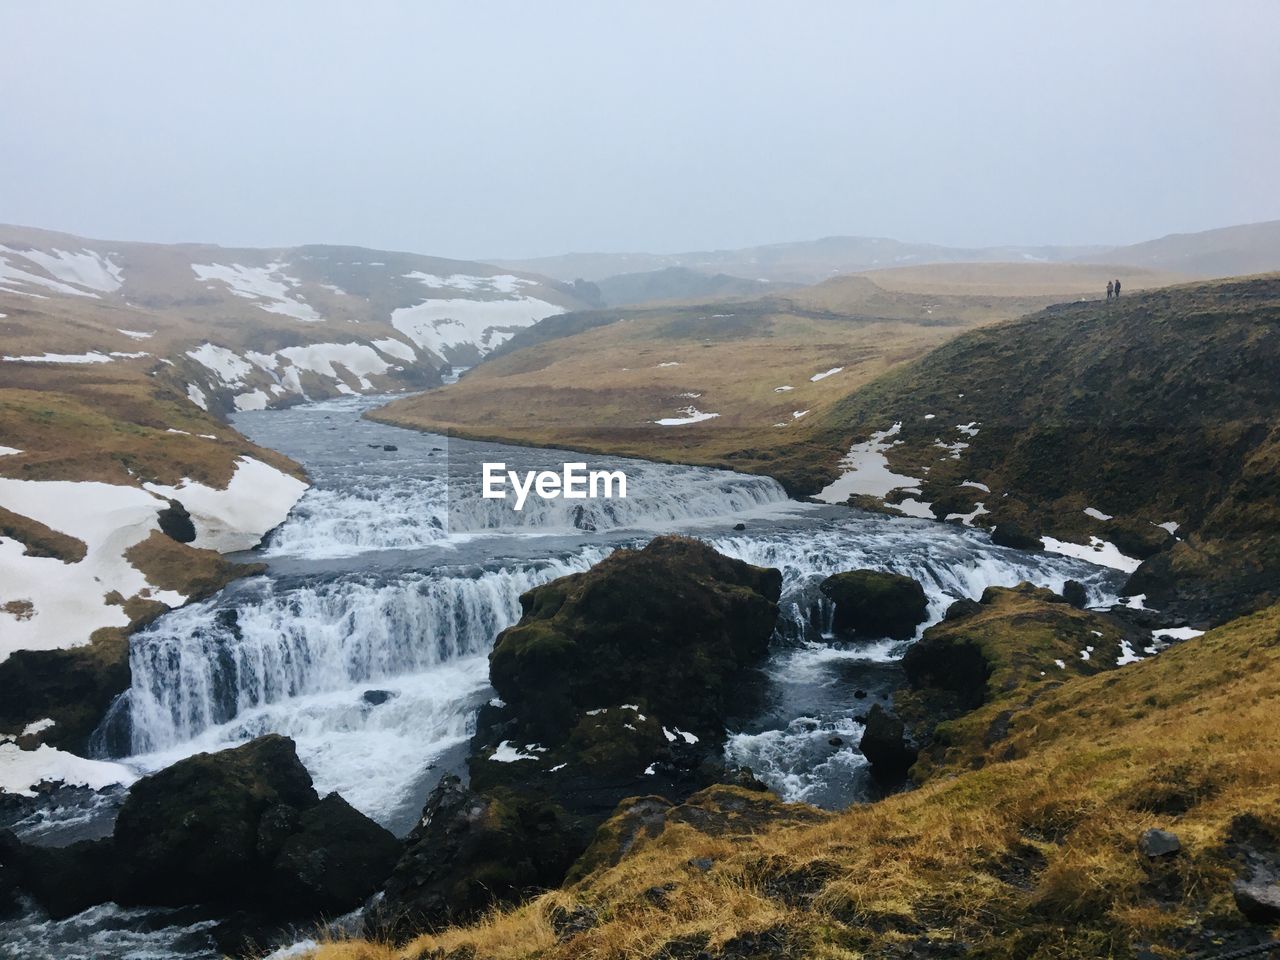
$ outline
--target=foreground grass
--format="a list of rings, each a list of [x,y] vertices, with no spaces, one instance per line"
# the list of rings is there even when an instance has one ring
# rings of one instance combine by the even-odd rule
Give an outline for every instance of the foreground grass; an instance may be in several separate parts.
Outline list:
[[[1249,831],[1280,837],[1280,610],[1278,606],[1238,620],[1151,659],[1110,672],[1039,684],[1035,695],[1002,700],[982,710],[1010,710],[1008,737],[984,745],[980,713],[954,734],[971,738],[956,751],[964,765],[939,765],[921,788],[808,825],[782,825],[750,835],[712,835],[669,817],[666,829],[616,864],[509,912],[497,912],[476,925],[441,930],[400,948],[363,942],[326,943],[314,954],[323,960],[384,960],[448,955],[486,957],[674,957],[695,955],[853,957],[913,955],[911,949],[960,947],[980,957],[1132,957],[1139,948],[1171,958],[1210,948],[1244,923],[1231,898],[1231,839]],[[1175,830],[1185,852],[1150,862],[1135,848],[1138,835],[1149,826]],[[577,906],[595,910],[599,923],[573,936],[556,936],[554,911]],[[701,856],[713,861],[705,872],[690,862]]]

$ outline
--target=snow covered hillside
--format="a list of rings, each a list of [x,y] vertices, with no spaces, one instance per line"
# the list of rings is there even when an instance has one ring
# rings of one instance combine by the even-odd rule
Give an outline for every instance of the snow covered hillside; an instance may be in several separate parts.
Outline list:
[[[507,272],[483,264],[349,247],[319,246],[269,250],[98,241],[22,227],[0,226],[0,365],[143,363],[203,409],[220,414],[356,393],[410,390],[438,385],[443,367],[472,364],[520,330],[553,315],[587,306],[569,285],[537,276]]]

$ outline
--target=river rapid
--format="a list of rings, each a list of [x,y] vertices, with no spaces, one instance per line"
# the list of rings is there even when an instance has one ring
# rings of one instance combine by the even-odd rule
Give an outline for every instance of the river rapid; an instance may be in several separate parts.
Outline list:
[[[168,613],[132,637],[132,688],[117,701],[94,737],[94,752],[148,773],[194,753],[229,747],[270,731],[291,736],[321,795],[332,790],[401,836],[412,826],[430,789],[446,771],[461,771],[477,708],[494,695],[487,681],[487,656],[496,634],[519,618],[519,595],[539,583],[587,569],[617,547],[641,545],[659,533],[679,532],[704,539],[722,553],[783,571],[782,613],[766,668],[768,683],[763,707],[733,722],[727,748],[730,760],[749,767],[785,799],[839,808],[874,796],[858,744],[866,705],[895,686],[906,641],[839,642],[830,635],[831,608],[816,588],[825,576],[865,566],[909,575],[924,585],[933,623],[954,600],[1025,580],[1060,591],[1067,578],[1084,582],[1095,604],[1113,600],[1122,578],[1115,571],[1063,556],[996,547],[985,534],[964,527],[792,501],[772,479],[707,469],[458,440],[377,424],[361,416],[382,399],[361,397],[233,416],[238,431],[303,463],[314,485],[259,549],[234,558],[266,562],[266,572],[234,583],[212,598]],[[107,905],[58,924],[33,915],[0,924],[0,955],[75,957],[212,956],[204,920],[157,911],[123,911]],[[584,461],[593,469],[624,469],[629,486],[626,500],[529,500],[522,511],[478,496],[481,462],[504,461],[510,469],[559,469],[564,461]],[[108,829],[121,790],[29,817],[17,832],[39,842],[62,843]]]

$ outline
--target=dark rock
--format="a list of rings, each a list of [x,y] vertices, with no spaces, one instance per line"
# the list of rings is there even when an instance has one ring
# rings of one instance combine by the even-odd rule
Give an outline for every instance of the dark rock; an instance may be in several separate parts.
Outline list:
[[[973,709],[982,704],[986,696],[986,685],[991,668],[978,642],[964,636],[957,637],[931,629],[918,641],[907,649],[902,661],[904,671],[911,686],[916,689],[928,688],[953,692],[962,709]]]
[[[363,702],[372,705],[381,705],[398,695],[390,690],[366,690],[361,697]]]
[[[1153,828],[1143,832],[1138,841],[1138,848],[1143,855],[1153,859],[1178,853],[1182,849],[1180,839],[1171,832]]]
[[[469,791],[455,775],[447,775],[431,793],[424,808],[422,822],[410,833],[403,853],[386,883],[383,899],[365,922],[370,933],[401,938],[435,923],[476,916],[493,903],[513,903],[529,889],[556,887],[577,853],[563,842],[565,812],[552,803],[526,800],[504,791],[501,796],[486,796]]]
[[[116,851],[111,839],[81,841],[65,847],[45,847],[22,845],[6,853],[14,861],[20,887],[37,901],[52,918],[61,919],[78,914],[89,907],[116,899],[118,873]]]
[[[734,525],[733,529],[736,531],[744,531],[746,528],[746,524],[739,522]]]
[[[394,452],[398,451],[398,446],[391,444],[384,444],[382,448],[385,451],[390,452]]]
[[[1063,586],[1062,595],[1065,600],[1073,606],[1082,609],[1086,607],[1088,602],[1088,596],[1087,591],[1084,585],[1078,581],[1072,580],[1067,580]]]
[[[927,618],[927,598],[922,587],[909,577],[876,570],[856,570],[833,575],[821,583],[820,590],[835,603],[834,630],[868,636],[907,639],[913,635],[916,627]]]
[[[0,830],[0,920],[10,916],[19,911],[18,892],[21,876],[19,860],[23,847],[11,830]]]
[[[196,531],[189,513],[181,503],[174,499],[168,499],[168,507],[159,511],[158,520],[161,531],[171,538],[180,543],[192,543],[196,537]]]
[[[688,860],[688,865],[701,872],[708,872],[714,864],[714,860],[709,857],[699,857]]]
[[[565,942],[572,939],[579,934],[594,928],[599,922],[599,917],[596,911],[583,905],[579,905],[570,910],[560,907],[555,907],[548,916],[548,921],[556,935],[558,941]]]
[[[839,736],[829,738],[828,742],[829,746],[840,747],[844,745],[844,740]]]
[[[967,598],[962,598],[955,601],[947,608],[943,620],[948,621],[953,621],[965,618],[981,612],[982,608],[980,602]]]
[[[319,802],[309,776],[297,757],[291,740],[271,734],[234,749],[191,757],[136,783],[120,812],[114,834],[121,850],[127,853],[127,900],[134,903],[175,905],[240,899],[244,885],[262,866],[257,847],[257,829],[265,811],[282,804],[301,809]]]
[[[1107,522],[1104,537],[1115,545],[1123,554],[1141,560],[1145,560],[1170,547],[1176,542],[1176,538],[1166,530],[1145,520],[1117,517]]]
[[[1232,891],[1235,902],[1241,913],[1252,922],[1270,927],[1280,923],[1280,874],[1266,870],[1257,870],[1250,877],[1238,879],[1233,883]]]
[[[523,615],[519,623],[499,634],[490,657],[490,680],[513,716],[520,718],[529,743],[562,744],[585,710],[630,702],[703,739],[723,740],[724,719],[739,693],[736,681],[744,670],[755,667],[765,653],[776,619],[782,574],[725,557],[699,541],[681,537],[657,537],[641,551],[618,550],[589,571],[565,577],[529,591],[521,599]]]
[[[187,758],[134,784],[121,808],[112,838],[56,849],[24,846],[24,887],[55,916],[66,915],[111,899],[125,905],[207,905],[248,911],[258,917],[283,920],[351,910],[379,887],[400,852],[393,836],[333,794],[320,801],[290,739],[271,734],[233,749]]]
[[[863,735],[859,746],[877,775],[885,779],[896,781],[904,779],[917,758],[918,752],[914,745],[908,742],[903,721],[886,710],[876,702],[868,713]]]
[[[335,915],[355,908],[388,877],[401,854],[401,845],[392,834],[353,808],[338,793],[331,793],[299,815],[297,830],[288,836],[272,864],[273,902],[282,902],[295,913],[308,915],[316,913]]]
[[[859,689],[854,691],[854,699],[865,699],[867,696],[867,692],[864,690]]]
[[[1039,550],[1042,546],[1040,536],[1015,521],[1005,520],[994,528],[991,534],[991,540],[995,545],[1022,550]]]
[[[46,718],[54,720],[56,725],[43,733],[42,742],[75,752],[84,753],[88,747],[88,739],[116,697],[127,689],[130,681],[127,638],[119,631],[101,631],[90,644],[67,649],[15,651],[0,663],[0,729],[20,730],[29,723]]]

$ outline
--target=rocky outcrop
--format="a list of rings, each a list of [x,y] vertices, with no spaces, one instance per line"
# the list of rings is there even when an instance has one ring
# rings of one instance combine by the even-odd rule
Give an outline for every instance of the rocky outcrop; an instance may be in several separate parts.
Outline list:
[[[522,620],[499,635],[490,658],[490,675],[499,698],[480,711],[469,764],[470,788],[448,777],[432,795],[387,886],[371,930],[398,938],[432,923],[472,916],[494,902],[508,902],[560,881],[622,799],[656,792],[675,802],[725,777],[723,746],[727,719],[743,707],[774,628],[781,585],[781,573],[726,558],[698,540],[660,536],[642,550],[619,550],[587,572],[555,580],[522,596]]]
[[[658,537],[641,551],[619,550],[591,570],[538,587],[521,598],[523,615],[519,623],[500,634],[490,657],[491,682],[525,735],[538,739],[566,737],[584,710],[631,703],[700,734],[714,735],[728,707],[734,675],[761,659],[773,630],[781,584],[780,571],[752,566],[720,555],[702,542],[682,537]]]
[[[1147,634],[1112,616],[1080,609],[1051,591],[1025,583],[1013,588],[988,587],[980,601],[960,600],[906,652],[901,663],[909,686],[895,693],[893,714],[877,705],[868,713],[862,748],[878,777],[890,781],[901,780],[909,769],[917,779],[927,776],[931,766],[947,756],[972,753],[972,762],[1006,738],[1016,711],[1028,702],[1022,690],[1072,676],[1089,675],[1116,667],[1126,641],[1139,650]],[[960,731],[954,721],[997,701],[1010,706],[996,711],[982,730]]]
[[[886,637],[902,640],[910,638],[918,625],[927,619],[927,598],[920,584],[908,577],[888,572],[864,569],[835,574],[821,583],[820,589],[834,604],[833,627],[837,633],[848,633],[870,637]]]
[[[112,628],[97,630],[90,644],[67,649],[13,652],[0,663],[0,730],[16,734],[28,724],[46,718],[55,723],[42,732],[42,742],[75,752],[84,752],[91,734],[114,699],[129,686],[128,641],[124,631]]]
[[[877,776],[890,781],[902,781],[918,757],[918,747],[907,738],[904,722],[877,703],[869,711],[859,746]]]
[[[300,919],[351,910],[379,887],[401,853],[394,837],[334,794],[319,798],[289,739],[270,734],[234,749],[187,758],[135,784],[122,807],[111,838],[78,843],[65,848],[22,846],[18,855],[20,882],[54,917],[70,915],[110,899],[125,905],[209,905],[248,912],[270,920]]]

